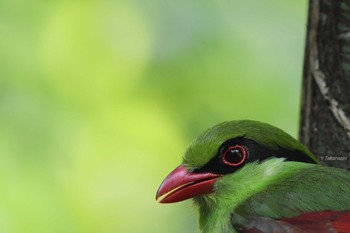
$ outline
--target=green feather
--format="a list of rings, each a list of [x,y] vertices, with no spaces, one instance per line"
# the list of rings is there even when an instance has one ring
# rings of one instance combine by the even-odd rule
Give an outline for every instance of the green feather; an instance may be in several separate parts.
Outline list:
[[[327,167],[321,165],[296,162],[286,162],[282,159],[273,158],[261,163],[252,163],[248,164],[237,172],[224,176],[216,182],[215,191],[211,194],[194,198],[194,202],[198,206],[200,215],[200,227],[203,233],[232,233],[237,231],[231,226],[243,226],[248,223],[249,219],[255,216],[273,218],[290,217],[294,217],[298,215],[302,212],[310,212],[328,210],[350,210],[350,173],[344,170],[335,168]]]

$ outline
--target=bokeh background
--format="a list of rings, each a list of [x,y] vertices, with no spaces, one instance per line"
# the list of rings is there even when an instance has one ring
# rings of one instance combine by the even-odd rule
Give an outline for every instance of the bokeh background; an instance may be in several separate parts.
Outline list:
[[[297,135],[303,55],[306,24],[307,0],[247,0],[175,0],[130,0],[120,1],[114,0],[82,1],[68,0],[48,1],[0,0],[0,232],[9,233],[62,233],[79,232],[83,233],[196,232],[196,214],[189,201],[170,205],[162,205],[155,202],[155,193],[163,178],[181,162],[181,157],[187,146],[201,131],[221,121],[235,119],[253,119],[268,122],[282,128],[294,136]]]

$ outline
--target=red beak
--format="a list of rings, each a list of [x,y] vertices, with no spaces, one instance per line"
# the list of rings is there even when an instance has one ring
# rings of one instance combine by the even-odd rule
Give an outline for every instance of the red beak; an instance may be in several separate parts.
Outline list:
[[[156,196],[156,200],[161,203],[170,203],[182,201],[200,195],[212,193],[214,190],[214,185],[216,178],[220,177],[221,175],[214,174],[210,173],[191,173],[186,169],[184,165],[181,165],[178,167],[167,176],[160,186],[157,192]]]

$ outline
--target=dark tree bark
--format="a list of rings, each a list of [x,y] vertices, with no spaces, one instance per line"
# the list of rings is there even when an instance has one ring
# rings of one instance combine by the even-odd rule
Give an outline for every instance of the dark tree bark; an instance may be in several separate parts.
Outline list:
[[[301,119],[299,137],[301,142],[307,146],[319,159],[322,163],[343,168],[350,168],[350,0],[309,0],[309,12],[303,76],[302,99]]]

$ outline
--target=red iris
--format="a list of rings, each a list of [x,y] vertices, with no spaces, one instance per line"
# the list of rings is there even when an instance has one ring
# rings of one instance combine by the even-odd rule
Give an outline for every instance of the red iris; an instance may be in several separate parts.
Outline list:
[[[231,146],[224,151],[222,158],[223,163],[224,163],[230,166],[237,166],[243,163],[246,159],[247,155],[246,151],[244,147],[239,145],[234,145],[236,146]]]

